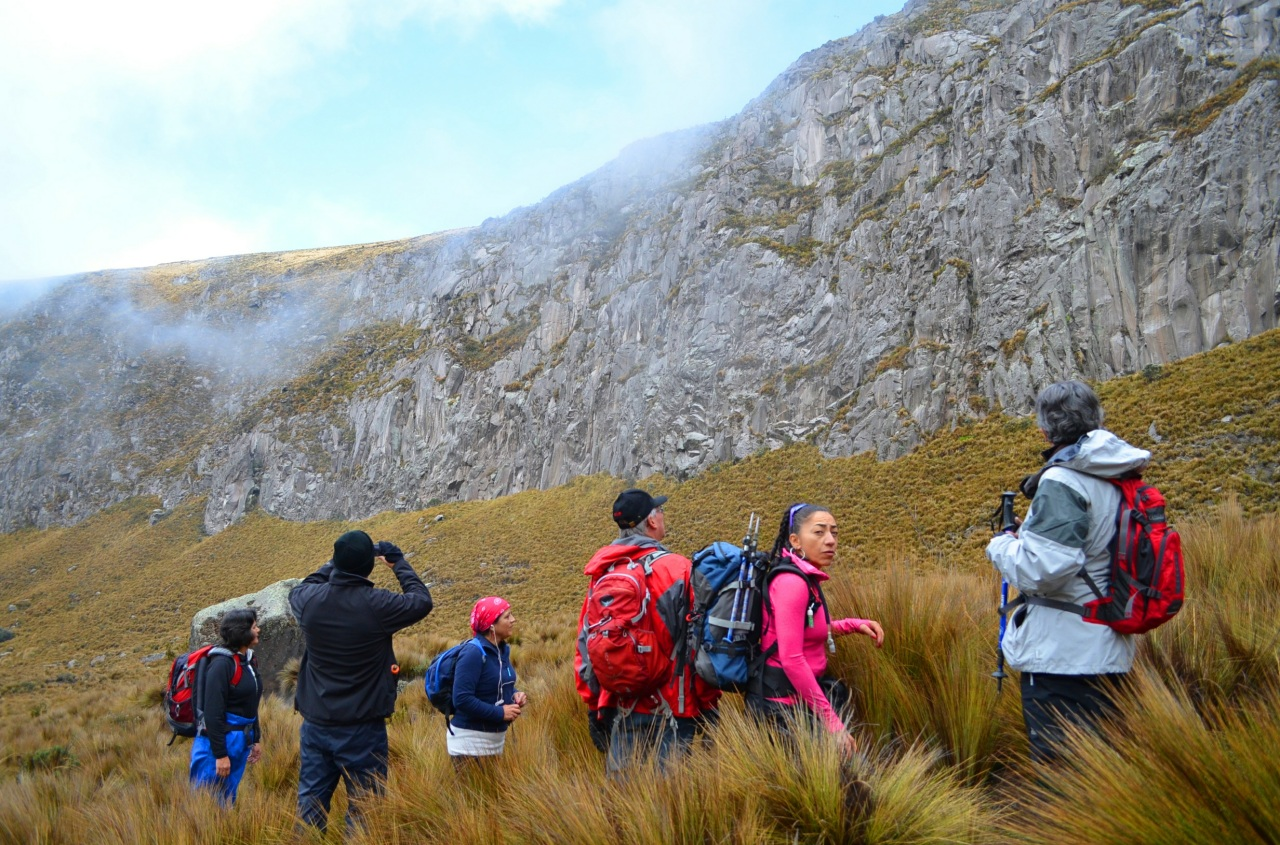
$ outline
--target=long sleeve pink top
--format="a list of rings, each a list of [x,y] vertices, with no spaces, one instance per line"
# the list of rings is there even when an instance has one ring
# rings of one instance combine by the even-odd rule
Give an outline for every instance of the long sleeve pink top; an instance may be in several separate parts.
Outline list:
[[[772,578],[769,587],[769,600],[765,605],[762,648],[767,651],[776,642],[779,650],[767,660],[768,664],[782,668],[795,691],[795,695],[770,700],[791,705],[801,701],[817,715],[831,732],[841,732],[845,727],[816,680],[825,673],[827,662],[826,647],[829,627],[827,613],[820,607],[815,610],[812,625],[807,627],[807,611],[811,602],[816,602],[817,596],[805,579],[793,573],[783,572]],[[784,555],[815,582],[828,581],[828,575],[807,561],[784,551]],[[831,621],[830,628],[837,637],[851,633],[868,620],[856,618],[845,618]]]

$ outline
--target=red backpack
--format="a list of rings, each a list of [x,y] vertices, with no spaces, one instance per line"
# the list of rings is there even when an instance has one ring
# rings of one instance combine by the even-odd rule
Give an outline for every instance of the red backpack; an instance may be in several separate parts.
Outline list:
[[[1145,633],[1172,619],[1181,608],[1184,600],[1184,567],[1179,534],[1167,522],[1164,497],[1158,489],[1136,477],[1111,481],[1120,493],[1115,536],[1111,544],[1110,585],[1105,595],[1083,569],[1080,574],[1096,597],[1083,606],[1083,618],[1088,622],[1106,625],[1121,634]]]
[[[237,685],[242,675],[242,665],[237,655],[225,647],[208,645],[176,658],[173,662],[164,695],[166,719],[174,734],[170,744],[179,736],[194,737],[198,734],[202,717],[202,707],[198,706],[197,689],[205,665],[204,658],[214,653],[231,657],[235,665],[231,685]]]
[[[1172,619],[1181,608],[1184,600],[1184,568],[1179,534],[1167,524],[1164,498],[1159,490],[1136,477],[1109,480],[1120,492],[1115,534],[1110,545],[1109,585],[1105,594],[1083,568],[1078,573],[1096,597],[1082,605],[1038,596],[1022,595],[1005,606],[1009,610],[1022,604],[1046,606],[1080,615],[1087,622],[1104,625],[1121,634],[1145,633]]]
[[[653,693],[669,681],[674,669],[672,637],[657,613],[656,598],[648,588],[648,577],[652,572],[652,562],[668,552],[659,550],[626,564],[615,564],[592,584],[588,596],[583,627],[580,636],[580,648],[584,649],[591,679],[602,689],[627,697],[636,697]]]

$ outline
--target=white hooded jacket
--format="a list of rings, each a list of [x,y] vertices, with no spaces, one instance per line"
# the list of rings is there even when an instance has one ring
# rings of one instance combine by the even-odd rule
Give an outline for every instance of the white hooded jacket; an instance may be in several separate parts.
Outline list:
[[[985,552],[996,568],[1017,592],[1081,605],[1095,597],[1079,574],[1082,566],[1105,594],[1109,580],[1110,559],[1109,546],[1115,532],[1120,493],[1108,480],[1145,467],[1150,458],[1150,452],[1133,447],[1106,430],[1098,429],[1053,455],[1041,476],[1026,519],[1016,537],[1004,533],[992,539]],[[1122,673],[1131,670],[1136,644],[1133,636],[1119,635],[1105,625],[1086,622],[1076,614],[1040,605],[1024,605],[1011,615],[1002,645],[1008,666],[1021,671],[1066,674]]]

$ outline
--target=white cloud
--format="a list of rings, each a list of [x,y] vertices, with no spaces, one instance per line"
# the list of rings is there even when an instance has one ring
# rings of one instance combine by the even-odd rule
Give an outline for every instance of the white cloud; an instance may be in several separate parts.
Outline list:
[[[183,143],[202,136],[252,137],[283,112],[305,108],[296,80],[301,72],[313,73],[362,31],[392,28],[411,18],[465,29],[501,15],[522,23],[545,20],[564,0],[226,0],[213,4],[186,4],[163,0],[0,2],[0,184],[0,280],[93,269],[119,261],[142,264],[172,259],[177,248],[205,255],[251,247],[250,237],[267,230],[266,225],[230,221],[200,201],[201,190],[151,156],[150,146],[181,151]]]
[[[545,20],[551,13],[563,4],[563,0],[416,0],[406,0],[404,4],[434,20],[450,20],[477,23],[499,16],[509,17],[520,22],[537,22]]]
[[[614,61],[623,66],[626,77],[638,81],[646,109],[660,112],[669,120],[683,126],[707,120],[708,109],[725,102],[726,97],[741,86],[742,68],[749,67],[754,57],[744,49],[744,33],[752,29],[746,22],[762,14],[768,4],[762,0],[702,0],[696,4],[677,0],[622,0],[597,15],[596,28]],[[735,103],[725,116],[745,104],[745,100]],[[783,68],[766,68],[769,74],[780,72]]]

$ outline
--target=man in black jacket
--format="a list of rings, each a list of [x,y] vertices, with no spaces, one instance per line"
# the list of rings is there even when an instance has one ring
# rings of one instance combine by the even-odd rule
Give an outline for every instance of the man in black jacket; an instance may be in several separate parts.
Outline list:
[[[289,602],[304,634],[306,649],[299,667],[294,708],[302,715],[298,809],[301,821],[325,831],[332,796],[341,776],[348,793],[347,827],[351,828],[359,818],[361,801],[366,793],[376,793],[387,774],[388,747],[385,720],[393,714],[397,692],[397,665],[392,645],[392,634],[426,617],[433,607],[430,593],[398,548],[386,541],[375,544],[364,531],[350,531],[337,538],[332,559],[291,591]],[[393,570],[403,590],[402,596],[375,587],[368,577],[377,557]]]

